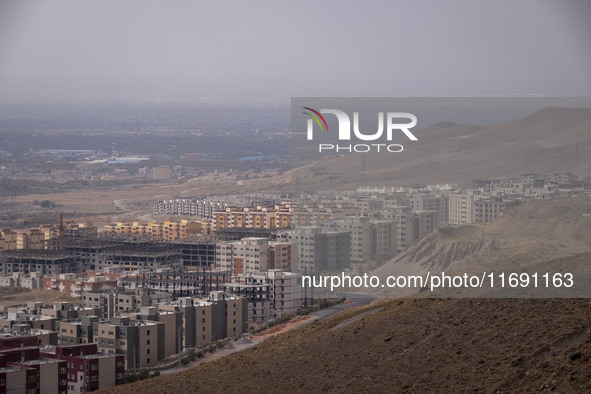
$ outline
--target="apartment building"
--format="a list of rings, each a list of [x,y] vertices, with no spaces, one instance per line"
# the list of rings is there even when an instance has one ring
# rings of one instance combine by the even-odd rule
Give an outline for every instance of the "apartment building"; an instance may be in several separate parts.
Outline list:
[[[11,329],[3,329],[0,333],[0,339],[6,343],[13,341],[18,342],[19,338],[26,336],[35,337],[35,346],[45,346],[56,345],[59,343],[57,333],[52,330],[31,328],[29,324],[14,324]]]
[[[438,211],[438,223],[442,224],[448,222],[448,203],[446,195],[418,194],[412,194],[409,199],[410,205],[413,211]]]
[[[14,272],[9,276],[0,276],[0,286],[12,286],[33,289],[41,289],[43,284],[42,279],[43,277],[41,273],[37,272],[33,272],[29,274],[26,274],[18,272]]]
[[[213,236],[202,239],[178,241],[170,243],[170,245],[180,251],[182,264],[186,266],[206,268],[211,268],[215,267],[216,249],[216,245]]]
[[[248,302],[246,298],[233,295],[219,291],[210,293],[209,298],[203,299],[188,297],[181,297],[177,301],[166,304],[159,304],[158,308],[160,312],[177,312],[182,314],[182,330],[180,335],[183,348],[203,347],[222,339],[229,338],[239,338],[248,329]]]
[[[397,252],[397,225],[394,221],[388,220],[370,220],[369,225],[370,234],[369,255],[371,259],[379,262],[387,258],[393,257]]]
[[[37,346],[35,337],[27,336],[18,337],[18,342],[20,346],[14,346],[5,342],[0,337],[0,384],[0,390],[6,393],[66,393],[68,390],[67,379],[67,362],[64,360],[60,360],[44,357]]]
[[[350,268],[350,262],[351,234],[347,231],[330,231],[317,226],[302,226],[295,229],[292,235],[292,263],[295,267],[297,271],[301,273],[306,272],[310,273],[315,272],[333,272],[342,271]]]
[[[377,198],[374,196],[368,196],[366,197],[360,197],[355,201],[360,210],[361,215],[366,216],[371,213],[385,208],[386,203],[383,199]]]
[[[413,243],[421,239],[426,235],[435,231],[438,229],[438,221],[439,215],[437,211],[416,211],[411,213],[412,227],[412,239]]]
[[[291,211],[292,213],[292,226],[321,226],[326,222],[332,220],[342,219],[348,216],[359,216],[361,213],[361,209],[355,201],[332,199],[324,199],[320,198],[314,201],[309,201],[296,203],[292,203]]]
[[[275,227],[278,229],[287,229],[291,228],[292,224],[292,216],[291,212],[287,211],[277,211],[276,214],[275,223]]]
[[[122,313],[135,311],[143,307],[156,306],[157,304],[170,302],[172,299],[172,294],[168,292],[155,290],[146,288],[128,289],[119,287],[111,290],[84,291],[81,298],[84,306],[96,309],[100,311],[99,317],[104,318],[111,318]]]
[[[124,374],[125,364],[123,355],[111,355],[99,352],[97,344],[90,343],[88,344],[65,346],[57,346],[42,349],[41,355],[49,359],[59,360],[66,364],[67,372],[67,392],[72,394],[83,392],[88,392],[119,385],[124,383]]]
[[[491,196],[491,197],[483,199],[476,200],[473,205],[474,205],[474,213],[473,217],[475,222],[479,222],[486,223],[491,222],[495,220],[499,217],[503,215],[506,205],[503,197],[497,196]]]
[[[571,172],[566,172],[562,173],[553,173],[546,175],[545,174],[545,179],[546,183],[551,183],[561,185],[567,185],[577,180],[577,176],[573,175],[575,174]]]
[[[45,234],[41,230],[37,229],[28,229],[23,232],[17,232],[17,249],[44,249],[45,241]]]
[[[276,241],[272,242],[269,242],[269,261],[268,270],[276,270],[291,271],[292,267],[291,260],[292,253],[291,250],[292,246],[291,242],[285,241]]]
[[[175,310],[161,310],[157,307],[143,307],[138,310],[140,311],[122,313],[121,317],[128,317],[133,320],[159,322],[164,325],[163,345],[164,347],[164,358],[181,352],[183,348],[182,334],[183,328],[183,319],[182,312]]]
[[[45,243],[46,239],[46,234],[42,230],[33,228],[35,229],[29,229],[22,231],[15,231],[8,229],[0,229],[0,250],[8,251],[13,250],[44,249],[46,244]]]
[[[332,222],[328,225],[337,232],[350,232],[350,259],[351,263],[362,263],[365,261],[370,259],[370,247],[371,239],[370,218],[362,216],[352,216]]]
[[[249,323],[261,323],[273,320],[276,316],[276,312],[273,304],[270,299],[272,284],[266,283],[254,283],[252,282],[246,283],[244,276],[250,274],[242,274],[233,282],[224,284],[223,288],[226,293],[235,295],[247,299],[247,318]]]
[[[410,206],[388,205],[386,209],[378,212],[376,216],[381,220],[392,221],[396,224],[396,245],[399,251],[409,247],[431,231],[437,231],[439,214],[437,211],[424,211],[414,212]],[[388,231],[385,227],[384,231]]]
[[[50,316],[46,316],[35,313],[28,313],[23,307],[7,307],[5,314],[0,315],[0,329],[7,331],[13,329],[13,327],[25,325],[32,329],[41,330],[47,330],[54,331],[56,327],[57,318]]]
[[[155,202],[153,205],[153,215],[180,215],[195,216],[203,218],[211,219],[213,212],[218,211],[226,211],[224,210],[232,204],[227,201],[220,201],[204,199],[203,200],[195,199],[174,199],[172,200],[166,200]]]
[[[176,301],[169,304],[162,304],[158,305],[159,311],[177,311],[181,313],[182,319],[181,344],[183,348],[188,348],[203,347],[212,343],[212,303],[208,301],[196,299],[189,297],[181,297]]]
[[[67,346],[92,343],[93,341],[93,325],[99,321],[99,316],[82,316],[81,318],[74,320],[56,321],[56,330],[58,333],[58,343],[63,346]]]
[[[210,292],[208,300],[211,304],[212,308],[212,342],[228,338],[239,339],[245,331],[247,333],[248,303],[245,298],[231,295],[221,291]]]
[[[107,321],[98,322],[93,325],[93,338],[98,347],[99,352],[107,354],[120,354],[124,355],[125,363],[125,369],[139,369],[152,367],[156,365],[158,361],[164,358],[165,350],[165,338],[164,340],[165,327],[163,323],[153,321],[137,320],[133,320],[128,317],[116,316]]]
[[[269,296],[270,306],[275,312],[275,318],[295,312],[302,307],[302,295],[301,274],[286,271],[278,269],[271,269],[264,273],[259,273],[247,274],[238,278],[246,284],[262,284],[269,285]]]
[[[186,239],[197,234],[206,234],[209,230],[209,224],[205,221],[189,221],[187,220],[173,221],[168,220],[161,223],[154,222],[142,223],[138,222],[126,223],[119,222],[115,224],[104,226],[102,232],[103,235],[109,237],[119,237],[140,238],[164,240]]]
[[[18,233],[9,229],[0,229],[0,239],[2,239],[2,250],[8,251],[13,250],[17,250],[17,246],[18,240],[17,242]]]
[[[224,211],[216,211],[212,213],[212,231],[218,231],[228,229],[242,228],[257,229],[265,229],[286,228],[291,226],[291,213],[286,206],[265,207],[258,206],[254,208],[248,207],[241,208],[229,207]],[[280,222],[278,222],[278,216],[279,214]]]
[[[474,196],[471,194],[465,194],[453,193],[448,195],[448,223],[457,225],[461,224],[470,223],[474,222],[474,209],[473,205],[474,201]]]
[[[257,238],[251,237],[244,238],[239,241],[223,242],[216,243],[216,270],[226,270],[231,271],[234,276],[245,272],[255,272],[264,271],[269,268],[270,254],[270,247],[268,238]]]

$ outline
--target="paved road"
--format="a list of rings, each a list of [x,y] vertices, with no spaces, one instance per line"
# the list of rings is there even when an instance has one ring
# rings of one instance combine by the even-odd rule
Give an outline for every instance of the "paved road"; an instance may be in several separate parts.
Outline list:
[[[319,310],[310,314],[313,318],[292,326],[291,330],[305,326],[314,322],[314,321],[327,319],[339,312],[351,307],[359,305],[368,305],[375,297],[352,293],[344,295],[353,303],[340,304]],[[176,373],[187,369],[188,367],[213,361],[239,351],[244,350],[257,344],[277,334],[271,334],[263,338],[251,339],[252,343],[250,344],[240,345],[234,344],[234,349],[217,349],[214,353],[205,355],[205,357],[194,362],[182,368],[182,366],[160,371],[162,375]]]
[[[348,300],[353,301],[353,303],[339,304],[328,308],[322,309],[309,315],[317,318],[317,320],[323,320],[330,317],[339,312],[353,306],[366,305],[370,303],[376,297],[366,295],[350,293],[344,295]]]

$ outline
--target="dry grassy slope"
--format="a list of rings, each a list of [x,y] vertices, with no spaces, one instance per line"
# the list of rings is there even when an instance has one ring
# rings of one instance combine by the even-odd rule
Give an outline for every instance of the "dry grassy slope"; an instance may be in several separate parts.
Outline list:
[[[514,176],[524,172],[587,171],[591,168],[591,109],[546,108],[527,117],[514,121],[483,127],[452,124],[448,123],[431,126],[417,133],[419,141],[404,143],[405,150],[399,154],[385,153],[366,154],[365,165],[366,170],[365,179],[361,177],[362,162],[359,155],[347,155],[320,160],[293,171],[293,179],[299,179],[300,187],[304,190],[348,189],[363,184],[383,186],[384,184],[399,186],[420,183],[469,183],[474,179]]]
[[[392,300],[382,304],[383,309],[342,327],[334,328],[341,322],[352,315],[350,311],[304,328],[277,336],[247,350],[208,364],[203,364],[175,375],[164,376],[130,385],[107,389],[106,393],[276,392],[521,392],[549,391],[585,393],[591,391],[591,302],[587,300],[517,300],[417,299],[411,300]]]
[[[501,270],[534,270],[535,268],[555,270],[560,267],[576,267],[587,265],[591,251],[591,198],[585,197],[530,202],[508,209],[503,217],[492,223],[466,225],[455,228],[441,229],[439,234],[432,234],[426,237],[410,248],[375,270],[371,273],[384,278],[390,275],[410,275],[442,272],[455,273]],[[416,292],[387,289],[378,289],[377,294],[384,295],[407,295]],[[581,257],[580,261],[573,258],[577,256]],[[572,258],[570,262],[563,259]]]

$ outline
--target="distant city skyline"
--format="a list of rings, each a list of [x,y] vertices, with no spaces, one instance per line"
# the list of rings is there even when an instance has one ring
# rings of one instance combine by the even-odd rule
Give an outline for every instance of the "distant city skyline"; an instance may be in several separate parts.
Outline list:
[[[0,2],[0,101],[37,100],[180,98],[218,97],[287,99],[292,96],[495,96],[520,95],[591,96],[591,27],[587,22],[591,12],[591,3],[579,0],[562,1],[474,2],[456,0],[447,2],[378,1],[370,2],[341,1],[282,3],[266,1],[218,3],[177,0],[171,2],[102,0],[81,2],[67,0],[58,2]]]

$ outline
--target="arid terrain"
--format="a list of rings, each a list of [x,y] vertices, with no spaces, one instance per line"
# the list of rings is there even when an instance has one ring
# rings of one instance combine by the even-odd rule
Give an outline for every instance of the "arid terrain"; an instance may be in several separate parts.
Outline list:
[[[586,299],[536,300],[503,299],[406,299],[375,302],[371,305],[347,310],[329,319],[269,339],[249,349],[206,364],[202,364],[175,375],[163,376],[133,384],[110,388],[103,392],[116,393],[263,392],[483,392],[487,393],[522,392],[544,392],[548,391],[585,393],[591,391],[591,301]],[[348,318],[374,308],[383,308],[344,325],[338,325]]]
[[[57,223],[59,216],[59,212],[64,212],[66,220],[70,220],[78,222],[89,222],[99,226],[119,221],[129,221],[141,218],[145,220],[152,211],[152,202],[159,200],[177,198],[188,198],[209,196],[219,194],[234,194],[268,192],[277,193],[291,192],[291,184],[289,174],[282,174],[277,176],[242,180],[238,180],[234,177],[221,177],[205,176],[181,183],[166,182],[133,188],[93,191],[76,191],[38,195],[26,195],[0,201],[0,211],[5,211],[17,218],[21,225],[30,226],[47,223]],[[55,209],[45,209],[35,206],[34,201],[50,200],[56,204]],[[3,219],[0,218],[0,227]]]
[[[570,109],[549,107],[521,119],[487,126],[476,126],[452,123],[439,123],[417,132],[418,141],[405,143],[403,152],[393,154],[387,152],[331,156],[294,170],[292,175],[298,182],[301,190],[315,191],[320,190],[344,190],[363,185],[376,186],[406,186],[414,184],[434,184],[457,183],[463,186],[472,186],[472,179],[480,179],[517,176],[522,173],[543,173],[559,171],[571,171],[587,173],[591,170],[591,108]]]
[[[45,290],[31,289],[16,287],[8,287],[4,286],[0,288],[0,308],[15,305],[22,305],[28,302],[41,302],[45,304],[49,304],[60,301],[69,302],[74,305],[81,305],[81,299],[71,297],[66,294],[57,291]]]

